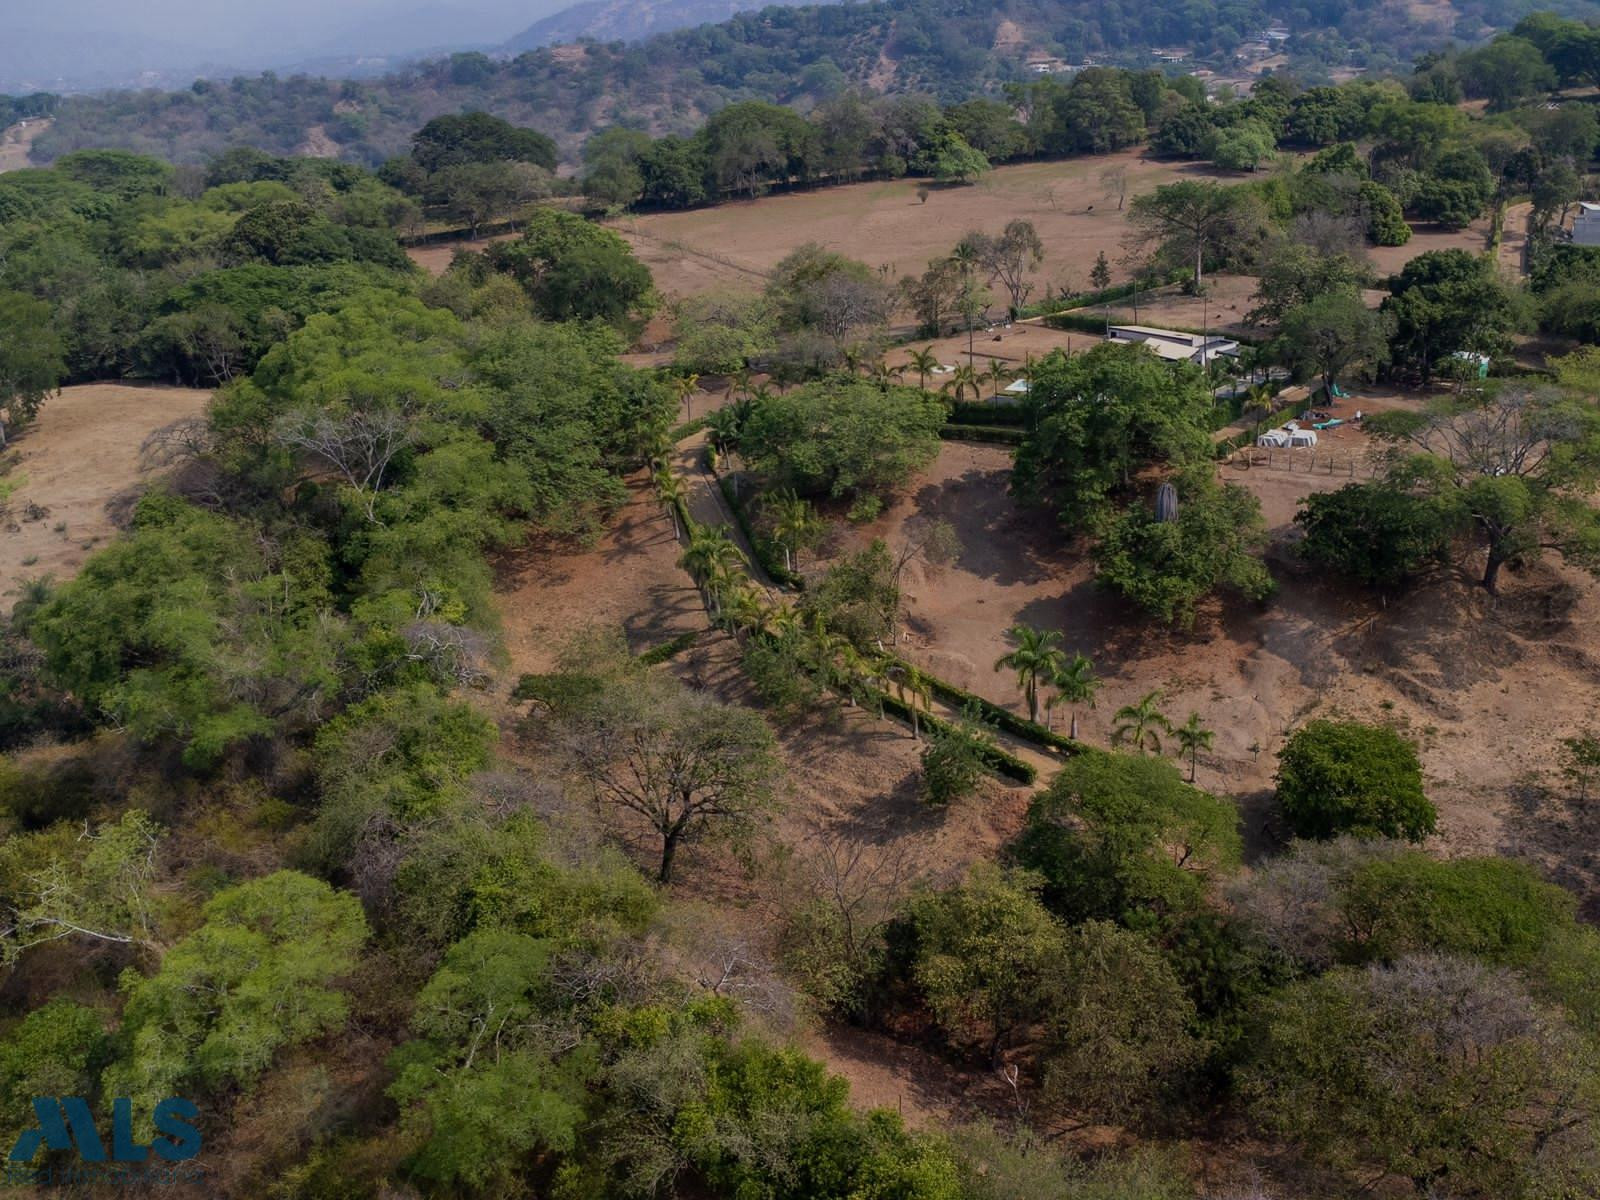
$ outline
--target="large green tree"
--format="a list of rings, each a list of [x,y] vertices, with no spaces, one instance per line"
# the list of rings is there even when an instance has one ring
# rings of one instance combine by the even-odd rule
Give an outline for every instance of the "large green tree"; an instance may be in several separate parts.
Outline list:
[[[1421,769],[1414,746],[1387,727],[1314,719],[1293,734],[1279,755],[1278,798],[1288,823],[1298,837],[1329,838],[1345,832],[1370,837],[1403,837],[1418,842],[1435,829],[1436,810],[1423,791]]]
[[[65,372],[65,345],[57,329],[48,304],[14,292],[0,291],[0,410],[0,448],[4,447],[10,436],[34,419],[44,400],[59,387]]]

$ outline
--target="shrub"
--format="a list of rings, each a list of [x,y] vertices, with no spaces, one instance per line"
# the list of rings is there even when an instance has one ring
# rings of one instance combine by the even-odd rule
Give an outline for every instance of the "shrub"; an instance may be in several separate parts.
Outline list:
[[[921,794],[923,800],[932,805],[942,806],[971,795],[975,790],[984,770],[983,747],[988,739],[968,722],[960,726],[944,728],[933,733],[921,756],[922,773]]]
[[[1279,755],[1278,798],[1287,822],[1297,837],[1325,839],[1347,832],[1365,837],[1396,837],[1418,842],[1435,830],[1437,812],[1423,793],[1420,764],[1414,746],[1389,728],[1318,719],[1295,733]]]

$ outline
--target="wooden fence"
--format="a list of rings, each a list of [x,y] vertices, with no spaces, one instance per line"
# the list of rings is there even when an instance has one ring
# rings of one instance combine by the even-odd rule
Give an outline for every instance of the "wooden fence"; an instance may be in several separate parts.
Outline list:
[[[1374,478],[1380,471],[1379,465],[1370,455],[1312,447],[1278,448],[1251,446],[1235,449],[1226,461],[1237,470],[1264,469],[1303,474],[1316,474],[1359,479]]]

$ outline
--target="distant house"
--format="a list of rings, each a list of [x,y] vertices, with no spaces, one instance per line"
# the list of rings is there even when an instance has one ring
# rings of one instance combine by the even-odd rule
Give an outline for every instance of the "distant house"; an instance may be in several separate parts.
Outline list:
[[[1240,343],[1217,335],[1205,335],[1136,325],[1110,326],[1107,335],[1107,341],[1120,344],[1141,344],[1164,360],[1189,362],[1204,366],[1220,357],[1237,357]]]
[[[1592,202],[1580,202],[1578,213],[1573,223],[1572,238],[1574,243],[1584,246],[1600,246],[1600,203]]]

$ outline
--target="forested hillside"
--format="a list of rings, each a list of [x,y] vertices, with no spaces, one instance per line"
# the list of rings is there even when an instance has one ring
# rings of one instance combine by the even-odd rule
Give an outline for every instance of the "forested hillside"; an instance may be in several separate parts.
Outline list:
[[[1285,48],[1291,62],[1310,79],[1332,67],[1386,69],[1451,39],[1477,40],[1515,21],[1523,10],[1498,0],[1465,0],[1443,11],[1449,20],[1418,24],[1407,5],[1393,2],[1292,6],[1280,0],[1201,0],[1179,7],[1150,3],[1092,3],[1087,0],[1008,0],[1000,4],[923,0],[771,9],[633,44],[597,43],[534,50],[504,61],[466,53],[370,82],[264,77],[197,83],[188,91],[124,93],[63,99],[54,126],[35,143],[35,155],[47,160],[77,148],[115,146],[194,163],[235,144],[250,144],[278,154],[329,153],[371,165],[402,150],[411,131],[438,114],[480,108],[555,137],[570,162],[585,134],[615,123],[684,134],[729,102],[757,98],[805,107],[854,86],[874,91],[923,92],[947,101],[996,92],[1004,82],[1030,78],[1028,55],[1150,65],[1152,47],[1182,47],[1194,63],[1225,67],[1238,46],[1276,20],[1294,33]],[[1572,3],[1579,15],[1597,11],[1591,3]]]

